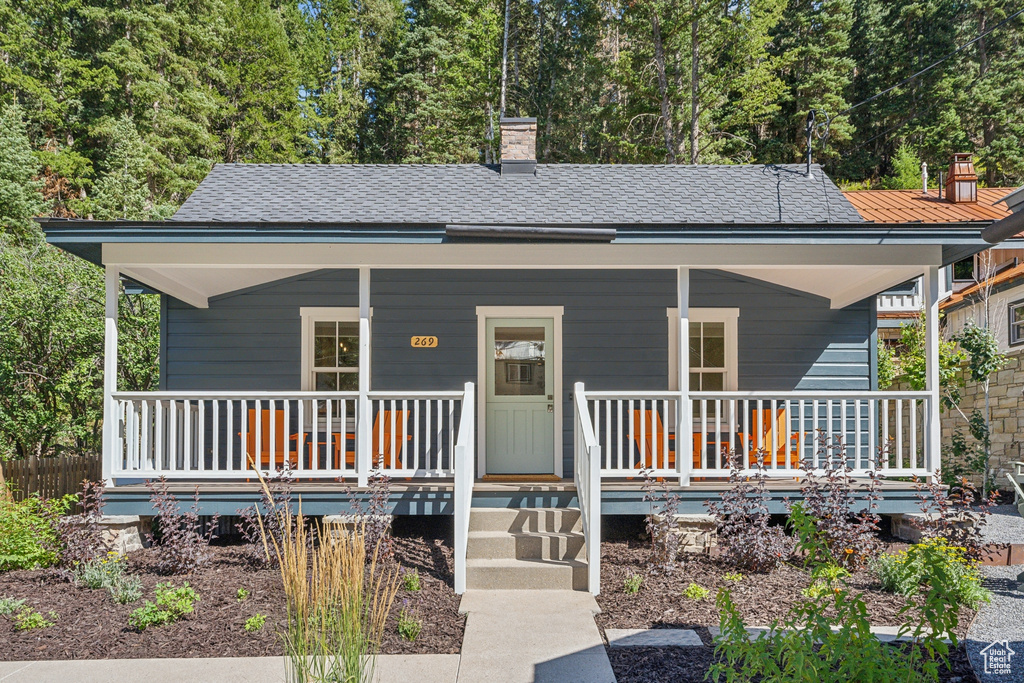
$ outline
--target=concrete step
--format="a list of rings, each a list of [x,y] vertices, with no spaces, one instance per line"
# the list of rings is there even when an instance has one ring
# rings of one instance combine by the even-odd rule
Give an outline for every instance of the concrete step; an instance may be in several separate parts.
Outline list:
[[[513,589],[550,590],[587,590],[587,563],[574,560],[566,561],[539,560],[489,559],[469,559],[467,563],[467,588],[490,590]]]
[[[579,508],[472,508],[470,515],[470,531],[501,531],[513,533],[528,532],[546,532],[569,533],[580,532],[582,528]]]
[[[531,532],[512,533],[501,531],[474,531],[469,534],[467,550],[468,557],[476,559],[510,559],[579,560],[583,554],[585,539],[581,533]]]

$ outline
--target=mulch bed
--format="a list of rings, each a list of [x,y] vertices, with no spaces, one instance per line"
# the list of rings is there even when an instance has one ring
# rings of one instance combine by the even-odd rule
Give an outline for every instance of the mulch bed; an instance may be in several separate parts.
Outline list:
[[[747,626],[764,626],[784,617],[794,603],[804,598],[801,592],[811,584],[810,572],[796,564],[785,564],[769,574],[746,574],[739,582],[724,580],[723,575],[737,570],[719,560],[702,554],[687,555],[673,574],[668,576],[649,574],[645,569],[650,550],[649,542],[637,540],[616,540],[602,543],[601,592],[597,599],[602,611],[596,620],[601,628],[686,628],[719,626],[719,614],[713,600],[719,588],[729,588],[735,603]],[[906,598],[883,591],[871,571],[861,570],[845,580],[851,588],[863,594],[871,623],[877,626],[897,626],[903,623],[899,613],[906,604]],[[644,580],[638,595],[625,594],[624,579],[633,572],[643,574]],[[710,590],[710,595],[705,601],[685,598],[682,593],[691,582]],[[963,609],[957,636],[963,638],[976,612]]]
[[[769,574],[744,574],[740,582],[724,580],[723,575],[737,570],[718,559],[701,554],[685,556],[677,570],[670,576],[651,574],[645,570],[650,551],[650,543],[632,534],[627,538],[605,541],[602,545],[601,592],[597,599],[602,612],[595,618],[603,633],[604,629],[693,628],[707,647],[713,644],[707,626],[719,626],[719,614],[713,600],[718,589],[728,587],[747,626],[764,626],[784,617],[792,605],[803,597],[801,591],[811,584],[810,573],[796,562],[784,565]],[[618,683],[648,681],[701,682],[713,659],[713,647],[685,648],[607,648]],[[905,598],[882,591],[873,574],[867,570],[856,572],[846,581],[853,589],[863,594],[872,626],[897,626],[904,622],[898,614],[906,604]],[[951,656],[951,670],[943,669],[941,680],[949,683],[977,681],[961,645]],[[635,572],[645,577],[639,593],[631,595],[624,592],[624,579]],[[710,590],[710,596],[702,601],[686,598],[682,593],[691,582]],[[961,611],[957,637],[963,640],[976,613],[966,608]],[[907,546],[902,544],[886,542],[887,552],[894,552]]]
[[[687,648],[612,648],[608,653],[618,683],[649,683],[654,680],[663,683],[704,683],[707,671],[714,661],[714,650],[709,647],[691,647]],[[950,654],[950,667],[941,666],[939,674],[941,683],[977,683],[978,679],[968,660],[965,647],[961,646]]]
[[[128,627],[128,615],[143,602],[120,606],[112,601],[105,590],[92,590],[62,581],[48,570],[0,572],[0,597],[26,599],[26,605],[46,615],[52,609],[59,617],[53,627],[18,632],[9,618],[0,617],[0,660],[107,659],[260,656],[275,656],[284,653],[277,633],[284,627],[285,601],[278,570],[255,569],[247,562],[242,545],[213,545],[213,563],[193,574],[169,577],[153,573],[154,552],[149,548],[129,555],[129,570],[140,577],[144,585],[143,599],[154,600],[154,588],[157,582],[171,581],[177,587],[186,581],[200,594],[195,613],[178,622],[139,633]],[[406,528],[400,523],[396,525],[394,543],[396,559],[406,569],[417,569],[422,589],[414,593],[399,588],[381,649],[382,654],[459,653],[466,619],[458,613],[459,600],[453,590],[453,565],[451,543],[430,526]],[[396,632],[397,616],[403,606],[423,622],[422,632],[414,643],[402,640]],[[246,620],[258,612],[268,616],[263,630],[250,634],[243,629]],[[240,603],[236,598],[239,587],[249,591],[249,597]]]

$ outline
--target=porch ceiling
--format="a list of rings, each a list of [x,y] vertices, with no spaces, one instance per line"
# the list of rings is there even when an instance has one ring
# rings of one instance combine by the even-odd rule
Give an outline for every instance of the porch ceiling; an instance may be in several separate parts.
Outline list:
[[[175,267],[127,267],[120,267],[121,273],[132,280],[174,297],[197,308],[207,308],[209,299],[218,295],[251,287],[310,272],[317,269],[303,268],[231,268]]]
[[[831,308],[840,309],[874,295],[922,274],[921,267],[830,266],[826,267],[751,268],[726,268],[722,270],[768,282],[785,287],[817,295],[829,299]]]

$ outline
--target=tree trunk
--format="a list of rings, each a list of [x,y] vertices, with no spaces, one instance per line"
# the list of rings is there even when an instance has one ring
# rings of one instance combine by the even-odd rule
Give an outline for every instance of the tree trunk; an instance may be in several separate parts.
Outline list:
[[[996,139],[996,121],[986,106],[982,119],[983,147],[988,148]],[[990,68],[990,62],[987,52],[986,38],[982,37],[978,42],[979,68],[978,81],[985,78]],[[996,167],[992,164],[986,164],[985,173],[986,184],[990,187],[996,185]],[[985,34],[988,17],[986,11],[981,11],[979,21],[979,34]]]
[[[656,9],[652,9],[651,23],[655,54],[655,59],[661,103],[661,113],[664,139],[666,150],[666,163],[675,163],[676,157],[667,79],[665,55],[661,35],[660,24]]]
[[[694,0],[692,4],[691,29],[691,80],[690,125],[690,164],[699,164],[699,120],[700,112],[699,89],[699,27],[698,6],[699,0]]]

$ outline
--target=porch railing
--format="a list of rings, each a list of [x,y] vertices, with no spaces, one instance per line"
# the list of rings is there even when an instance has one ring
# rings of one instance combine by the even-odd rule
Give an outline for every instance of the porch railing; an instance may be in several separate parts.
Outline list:
[[[467,554],[474,479],[475,430],[474,397],[474,384],[466,383],[463,405],[471,407],[461,413],[455,449],[454,496],[455,556],[455,594],[463,594],[466,589],[466,576]]]
[[[601,528],[601,447],[598,443],[589,411],[576,408],[575,412],[574,427],[575,443],[574,464],[574,480],[581,512],[588,566],[588,588],[593,595],[600,595],[600,550]],[[574,393],[574,402],[577,406],[586,406],[587,402],[583,383],[576,383]]]
[[[288,466],[298,478],[355,478],[377,465],[394,477],[452,477],[455,470],[456,431],[466,400],[466,391],[428,392],[370,392],[367,398],[369,413],[365,428],[360,429],[359,392],[120,392],[113,395],[119,427],[109,469],[112,478],[243,479],[254,477],[254,468],[272,474]],[[361,449],[369,454],[363,465]]]
[[[679,413],[680,392],[624,392],[584,391],[578,406],[585,405],[598,443],[602,448],[601,472],[603,477],[634,477],[645,466],[656,476],[729,477],[728,453],[737,453],[752,470],[757,452],[762,452],[768,476],[785,478],[798,475],[804,462],[817,467],[824,456],[823,445],[827,444],[830,455],[844,457],[854,476],[866,476],[874,468],[891,477],[927,476],[934,474],[933,453],[927,452],[925,435],[930,395],[926,392],[690,392],[687,416]],[[690,428],[683,444],[675,425],[682,419]]]

